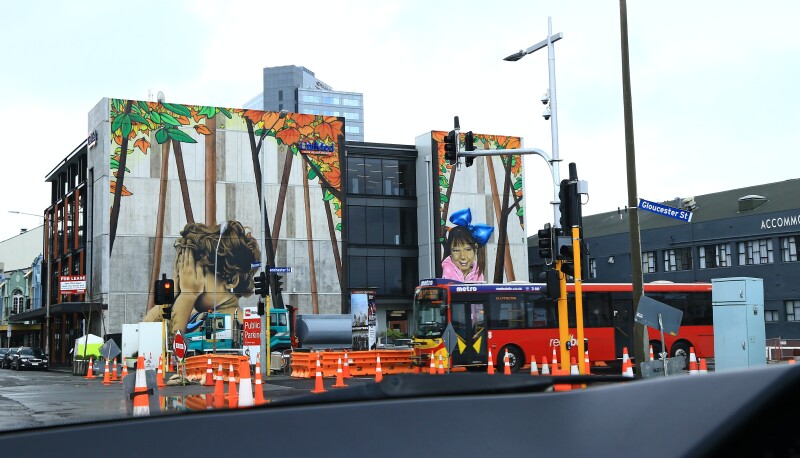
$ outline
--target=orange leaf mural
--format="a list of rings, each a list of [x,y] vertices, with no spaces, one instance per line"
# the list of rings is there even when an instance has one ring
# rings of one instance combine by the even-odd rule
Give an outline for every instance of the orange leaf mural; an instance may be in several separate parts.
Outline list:
[[[150,142],[145,139],[144,137],[140,138],[134,143],[134,147],[138,148],[141,151],[146,155],[150,147]]]
[[[318,125],[314,129],[315,133],[317,133],[321,139],[326,140],[331,139],[335,141],[342,132],[342,122],[338,120],[332,120],[329,122],[324,121]]]
[[[197,133],[204,135],[211,135],[212,133],[211,131],[206,125],[202,124],[196,124],[194,127]]]
[[[132,195],[132,194],[123,184],[122,191],[122,196],[128,196]],[[113,195],[116,191],[116,181],[110,183],[110,191]]]

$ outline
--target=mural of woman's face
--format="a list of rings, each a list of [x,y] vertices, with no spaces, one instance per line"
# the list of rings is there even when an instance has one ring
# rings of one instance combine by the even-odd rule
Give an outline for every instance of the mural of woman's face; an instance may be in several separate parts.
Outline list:
[[[461,242],[455,242],[451,247],[451,258],[457,267],[461,270],[465,277],[472,270],[476,255],[476,247],[472,244]]]

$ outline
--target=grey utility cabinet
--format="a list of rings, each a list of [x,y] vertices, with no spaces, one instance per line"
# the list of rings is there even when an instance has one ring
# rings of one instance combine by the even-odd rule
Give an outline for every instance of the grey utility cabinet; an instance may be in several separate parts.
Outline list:
[[[712,279],[712,297],[713,313],[715,370],[720,371],[766,365],[766,351],[763,280],[759,278],[733,277],[734,278]]]

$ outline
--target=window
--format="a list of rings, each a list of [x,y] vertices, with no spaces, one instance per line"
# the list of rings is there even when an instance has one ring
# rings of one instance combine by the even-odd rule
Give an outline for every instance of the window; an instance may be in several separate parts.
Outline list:
[[[403,207],[368,207],[351,205],[347,207],[347,212],[348,243],[356,245],[416,246],[416,209]]]
[[[278,93],[278,101],[283,101],[283,90],[279,90]]]
[[[790,236],[786,237],[780,237],[780,244],[781,260],[784,262],[793,262],[798,261],[797,250],[797,236]]]
[[[653,251],[646,252],[642,252],[642,273],[653,273],[657,271],[656,266],[656,253]]]
[[[723,267],[727,267],[731,266],[731,257],[730,246],[727,244],[721,244],[719,245],[708,245],[699,247],[699,268],[701,269]]]
[[[772,263],[773,261],[773,252],[772,239],[760,239],[741,242],[738,243],[739,263],[741,265],[763,264]]]
[[[412,294],[418,279],[417,258],[406,257],[376,256],[348,256],[349,283],[352,288],[367,287],[376,287],[378,295],[386,295],[403,296]]]
[[[513,296],[505,296],[493,298],[490,310],[489,322],[492,329],[514,329],[527,327],[525,321],[526,317],[524,305],[520,298]]]
[[[24,306],[24,297],[20,291],[15,290],[13,296],[12,314],[21,313],[25,311]]]
[[[786,321],[800,321],[800,300],[788,300],[784,301],[786,310]]]
[[[590,258],[589,261],[589,279],[596,279],[597,277],[597,270],[596,259],[594,258]]]
[[[346,106],[359,106],[361,105],[359,99],[342,98],[342,104]]]
[[[772,310],[765,310],[765,322],[775,322],[779,321],[779,315],[778,311]]]
[[[348,157],[347,161],[348,185],[348,192],[354,194],[410,197],[415,195],[415,172],[413,160]]]
[[[691,248],[682,248],[666,250],[663,251],[664,259],[664,267],[665,271],[669,271],[692,270],[692,263]]]
[[[364,194],[366,181],[365,166],[365,158],[347,158],[348,184],[348,192],[355,194]]]

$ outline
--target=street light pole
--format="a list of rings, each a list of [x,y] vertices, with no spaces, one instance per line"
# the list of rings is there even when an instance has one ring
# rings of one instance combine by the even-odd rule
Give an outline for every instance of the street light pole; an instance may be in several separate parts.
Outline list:
[[[213,353],[216,354],[217,340],[216,320],[217,298],[217,261],[219,246],[223,235],[227,228],[228,222],[224,220],[220,226],[219,236],[215,251],[214,270],[214,305],[212,319],[213,347]]]

